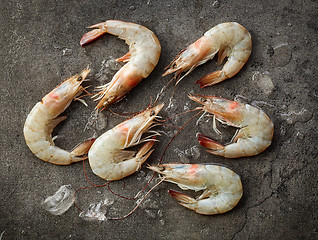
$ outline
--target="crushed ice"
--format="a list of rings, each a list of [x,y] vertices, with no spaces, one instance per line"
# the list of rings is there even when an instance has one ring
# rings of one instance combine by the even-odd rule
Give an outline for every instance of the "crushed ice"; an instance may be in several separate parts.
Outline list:
[[[85,129],[99,130],[98,131],[105,129],[107,126],[107,117],[101,112],[97,111],[93,111],[90,116],[89,115],[88,121],[85,127]]]
[[[105,215],[106,214],[108,209],[114,202],[113,200],[110,200],[106,198],[104,201],[102,201],[95,203],[90,204],[88,209],[87,210],[80,213],[79,216],[80,217],[85,220],[90,221],[95,221],[93,220],[102,221],[106,221],[107,219]]]
[[[261,90],[267,95],[271,94],[273,91],[275,87],[273,83],[271,78],[269,77],[268,72],[261,73],[257,71],[253,74],[252,79],[259,88]]]
[[[41,202],[42,207],[49,212],[54,215],[60,215],[67,211],[73,204],[74,202],[74,191],[71,186],[72,185],[62,185],[58,190],[53,196],[48,196],[42,204]]]
[[[198,146],[192,146],[192,147],[183,151],[178,148],[176,148],[175,147],[174,152],[176,152],[182,163],[190,163],[190,159],[197,160],[200,156],[200,150]]]
[[[101,68],[100,69],[94,76],[95,79],[102,83],[104,83],[108,80],[111,80],[116,72],[120,69],[122,65],[120,63],[116,62],[114,58],[111,55],[108,59],[104,59],[101,64]]]

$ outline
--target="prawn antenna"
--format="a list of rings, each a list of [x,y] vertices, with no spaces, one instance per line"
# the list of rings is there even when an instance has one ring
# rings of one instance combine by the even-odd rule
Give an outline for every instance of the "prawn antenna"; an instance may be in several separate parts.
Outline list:
[[[114,192],[112,189],[111,191],[110,184],[112,181],[109,181],[107,185],[108,188],[110,192],[116,196],[117,196],[124,199],[130,200],[134,200],[137,198],[137,194],[135,197],[126,197]]]
[[[197,108],[190,110],[180,113],[177,114],[169,118],[163,120],[157,119],[158,122],[165,122],[181,115],[191,112],[199,110],[202,110],[200,109]]]
[[[179,128],[177,132],[170,140],[164,150],[159,161],[158,165],[160,165],[164,156],[164,155],[168,148],[171,143],[174,139],[187,124],[193,119],[200,114],[201,114],[202,110],[201,111],[197,113],[193,116],[184,124]],[[147,188],[150,183],[153,179],[156,173],[157,172],[154,172],[151,178],[145,186],[139,193],[138,195],[137,193],[137,196]],[[186,111],[188,112],[195,111],[193,110],[189,110],[191,111]],[[197,110],[199,109],[194,109]]]
[[[176,77],[175,75],[174,77],[170,79],[166,85],[164,85],[164,86],[161,90],[157,95],[153,105],[155,105],[165,90]]]
[[[74,98],[74,101],[78,101],[80,102],[87,107],[88,107],[87,103],[85,102],[86,101],[81,98],[92,95],[91,93],[86,90],[86,89],[90,87],[91,86],[86,86],[88,87],[83,87],[82,86],[81,91],[84,91],[86,94],[79,96]]]
[[[138,112],[124,113],[118,113],[114,111],[109,108],[106,109],[112,114],[116,116],[122,117],[125,118],[131,118],[131,117],[136,115],[146,110],[150,107],[151,107],[151,103],[152,99],[150,99],[150,103],[142,110]]]
[[[160,164],[167,149],[173,140],[184,127],[194,118],[199,115],[202,111],[203,110],[199,109],[195,108],[197,109],[189,110],[187,111],[176,115],[166,120],[160,120],[163,122],[168,120],[179,115],[180,115],[194,111],[198,110],[202,110],[196,114],[188,120],[185,124],[180,127],[172,126],[173,125],[159,124],[173,127],[178,128],[178,130],[177,132],[172,138],[169,142],[165,149],[163,154],[162,155],[158,164]],[[130,200],[135,200],[141,192],[142,193],[148,187],[150,183],[153,179],[156,173],[154,173],[151,178],[147,183],[138,193],[135,197],[129,197],[123,196],[119,194],[114,192],[110,187],[110,183],[111,181],[107,184],[109,191],[113,194],[121,198],[127,199]],[[158,122],[158,119],[157,120]]]
[[[108,184],[110,183],[108,182],[104,183],[106,184],[99,185],[91,182],[88,177],[85,166],[85,162],[83,159],[82,163],[83,161],[83,170],[87,181],[91,186],[82,187],[77,189],[74,193],[73,198],[74,202],[74,206],[80,211],[83,212],[83,211],[76,203],[76,195],[78,191],[91,188],[95,188],[104,187]]]
[[[159,182],[152,187],[141,199],[133,209],[127,214],[122,217],[114,218],[108,218],[108,220],[121,220],[126,218],[132,214],[140,205],[143,201],[154,188],[155,188],[165,180],[165,178],[162,178]]]
[[[193,116],[182,125],[176,133],[170,140],[167,145],[162,154],[158,164],[161,164],[163,158],[165,153],[167,150],[169,146],[172,142],[174,139],[187,124],[196,117],[201,114],[202,110],[200,111]],[[197,110],[199,109],[195,109],[193,110],[189,110],[192,111]]]

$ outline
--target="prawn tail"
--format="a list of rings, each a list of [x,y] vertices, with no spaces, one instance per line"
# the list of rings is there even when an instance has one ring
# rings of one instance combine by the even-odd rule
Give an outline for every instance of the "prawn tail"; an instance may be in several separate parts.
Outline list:
[[[140,170],[141,166],[149,157],[154,150],[152,149],[151,149],[155,141],[149,141],[145,143],[137,153],[135,157],[133,159],[132,164],[130,169],[133,171],[129,174],[133,174],[132,173]],[[133,169],[131,169],[132,167]]]
[[[137,158],[143,159],[142,163],[147,160],[147,159],[153,151],[153,149],[151,149],[153,146],[155,141],[155,137],[153,137],[153,138],[145,143],[139,150],[136,155]]]
[[[200,85],[200,88],[202,88],[216,84],[226,79],[227,79],[227,77],[225,73],[221,70],[217,71],[216,71],[209,74],[196,81],[196,83]]]
[[[106,33],[106,31],[102,29],[96,29],[92,30],[83,35],[83,36],[80,41],[80,45],[83,46],[84,46],[92,42],[100,37],[104,34]],[[90,28],[93,27],[92,25]]]
[[[207,148],[213,150],[211,151],[206,151],[208,152],[216,155],[221,155],[221,153],[224,149],[224,146],[212,139],[208,137],[201,134],[199,134],[197,135],[199,143],[203,146]],[[220,154],[219,153],[220,151]]]
[[[95,140],[95,138],[90,138],[79,144],[75,147],[74,148],[71,152],[72,155],[76,157],[78,157],[86,155],[91,147]],[[81,158],[81,159],[85,159],[88,157],[83,157],[85,158]]]
[[[190,209],[192,210],[196,210],[197,202],[195,199],[183,193],[172,190],[169,190],[168,192],[173,198],[177,200],[180,205]]]
[[[128,52],[123,56],[119,58],[115,59],[115,61],[120,62],[125,62],[123,63],[128,62],[129,62],[129,61],[131,57],[131,52],[130,51]]]

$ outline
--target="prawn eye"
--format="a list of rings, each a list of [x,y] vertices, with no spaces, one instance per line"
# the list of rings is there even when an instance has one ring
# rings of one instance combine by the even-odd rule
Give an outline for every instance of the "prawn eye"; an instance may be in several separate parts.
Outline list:
[[[81,81],[82,80],[82,76],[79,76],[77,79],[77,81]]]
[[[150,115],[150,116],[154,116],[155,115],[155,111],[153,110],[151,110]]]
[[[207,99],[202,97],[200,100],[200,101],[204,103],[205,101],[206,103]]]
[[[158,166],[158,168],[161,172],[165,171],[165,167],[163,166]]]

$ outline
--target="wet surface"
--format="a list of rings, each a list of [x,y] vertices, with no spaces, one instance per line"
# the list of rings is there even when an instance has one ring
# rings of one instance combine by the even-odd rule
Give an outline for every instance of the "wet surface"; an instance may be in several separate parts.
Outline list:
[[[0,4],[1,19],[0,23],[1,67],[1,139],[2,167],[1,174],[0,239],[210,239],[316,239],[318,235],[317,212],[318,191],[317,172],[317,70],[317,1],[206,1],[106,1],[24,1],[16,0]],[[129,51],[125,42],[108,34],[84,48],[78,44],[82,36],[88,31],[86,27],[110,19],[114,19],[138,23],[150,29],[157,35],[162,47],[162,54],[155,70],[122,100],[110,108],[115,114],[106,111],[94,113],[95,102],[86,95],[87,108],[77,100],[62,114],[69,117],[57,126],[52,135],[60,136],[55,140],[56,145],[69,150],[87,138],[100,135],[132,115],[148,106],[173,76],[162,76],[164,69],[179,52],[200,37],[209,29],[222,22],[237,21],[251,32],[253,44],[252,54],[246,64],[236,76],[214,86],[200,89],[194,81],[219,68],[214,59],[195,69],[175,87],[171,83],[162,93],[158,101],[166,103],[160,114],[164,120],[182,112],[194,109],[199,106],[187,97],[188,92],[206,95],[213,95],[236,100],[261,108],[274,121],[274,136],[271,146],[258,156],[236,159],[227,159],[206,153],[206,149],[198,144],[196,134],[200,132],[219,141],[228,142],[236,131],[217,122],[217,127],[222,134],[215,133],[212,127],[213,117],[204,116],[198,121],[199,115],[192,120],[178,133],[180,127],[198,112],[191,112],[171,118],[155,128],[161,134],[147,163],[156,165],[164,152],[163,163],[214,163],[225,164],[241,176],[244,193],[242,199],[234,209],[227,213],[215,216],[202,216],[181,206],[168,195],[168,189],[180,190],[176,185],[163,182],[148,195],[133,214],[122,220],[106,220],[112,218],[119,218],[130,212],[159,180],[156,175],[147,188],[135,197],[146,185],[154,174],[145,166],[136,174],[103,187],[83,189],[76,192],[76,203],[84,212],[73,206],[62,215],[56,216],[43,209],[41,203],[64,185],[71,185],[74,190],[91,185],[87,180],[100,186],[106,183],[91,172],[88,162],[78,163],[67,166],[58,166],[41,161],[32,154],[25,143],[22,131],[26,116],[38,101],[64,79],[79,72],[88,65],[93,70],[84,86],[90,86],[87,90],[94,94],[93,88],[107,83],[122,65],[113,61]],[[132,199],[121,198],[113,194],[109,188],[115,193]],[[198,194],[191,191],[181,191],[193,196]],[[170,139],[178,134],[166,149]]]

